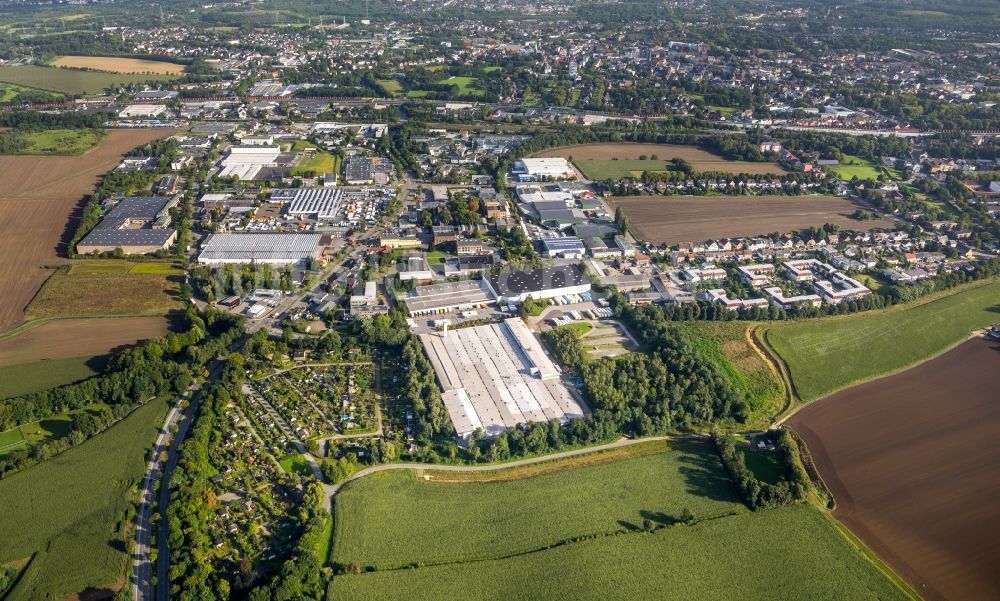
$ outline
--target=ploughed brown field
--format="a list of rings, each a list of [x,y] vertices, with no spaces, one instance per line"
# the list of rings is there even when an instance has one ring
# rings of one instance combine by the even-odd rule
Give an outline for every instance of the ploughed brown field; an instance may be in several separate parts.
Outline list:
[[[1000,451],[1000,344],[976,338],[935,359],[904,372],[842,391],[806,407],[791,418],[788,424],[803,437],[838,505],[833,514],[927,599],[983,600],[1000,598]]]
[[[628,160],[639,159],[641,155],[651,156],[655,154],[659,159],[668,161],[675,158],[683,159],[689,162],[696,171],[706,171],[730,173],[767,174],[781,175],[787,172],[775,163],[738,161],[729,160],[694,146],[666,144],[618,143],[593,143],[558,147],[539,152],[534,157],[559,157],[568,158],[572,156],[574,160]]]
[[[46,266],[58,264],[66,254],[64,246],[76,228],[78,213],[87,194],[93,191],[101,176],[113,168],[129,150],[153,140],[171,135],[171,130],[111,130],[100,147],[80,156],[68,157],[44,156],[0,156],[0,254],[4,259],[2,285],[0,289],[0,333],[23,322],[25,307],[52,272]]]
[[[859,221],[849,216],[861,207],[846,198],[831,196],[768,196],[734,197],[678,196],[636,196],[614,198],[610,201],[613,207],[621,206],[628,217],[630,229],[636,237],[655,244],[696,242],[717,238],[761,235],[776,232],[783,233],[833,223],[850,230],[866,230],[893,227],[893,223],[886,219]]]
[[[39,324],[11,337],[0,339],[0,366],[21,364],[42,360],[102,355],[121,347],[133,345],[140,341],[167,335],[169,322],[165,316],[144,317],[60,319]]]

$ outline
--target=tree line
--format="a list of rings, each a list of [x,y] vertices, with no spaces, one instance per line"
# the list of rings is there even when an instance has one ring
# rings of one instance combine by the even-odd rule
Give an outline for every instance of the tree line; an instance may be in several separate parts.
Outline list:
[[[137,346],[120,351],[111,358],[104,373],[80,382],[7,399],[0,399],[0,432],[59,414],[74,412],[71,430],[67,436],[34,446],[24,451],[11,453],[0,460],[0,474],[5,475],[38,463],[102,431],[150,399],[163,394],[180,395],[189,387],[195,374],[202,370],[211,358],[242,334],[242,318],[211,309],[201,314],[192,308],[185,315],[187,330],[147,341]]]
[[[771,483],[761,480],[747,467],[744,454],[732,434],[713,434],[713,440],[721,461],[749,507],[754,510],[785,505],[805,499],[810,487],[810,480],[799,458],[796,444],[789,431],[782,429],[768,434],[775,437],[775,453],[783,470],[782,479],[776,483]]]

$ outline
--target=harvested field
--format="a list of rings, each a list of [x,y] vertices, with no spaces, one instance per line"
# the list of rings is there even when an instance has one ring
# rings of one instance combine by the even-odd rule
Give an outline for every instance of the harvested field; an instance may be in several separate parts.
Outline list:
[[[888,220],[859,221],[849,217],[860,206],[845,198],[833,196],[765,196],[741,197],[664,196],[638,196],[634,197],[616,197],[610,201],[613,206],[621,206],[629,218],[630,228],[636,237],[655,244],[694,242],[723,237],[750,236],[805,229],[830,223],[852,230],[890,229],[895,224]]]
[[[25,320],[23,310],[52,272],[44,267],[61,263],[65,243],[76,227],[76,215],[86,195],[93,190],[100,177],[116,165],[120,157],[135,147],[170,134],[171,130],[117,130],[108,132],[106,139],[99,147],[79,157],[0,156],[0,222],[4,227],[4,235],[0,237],[0,253],[5,259],[5,282],[0,291],[0,332],[9,329]]]
[[[132,345],[139,341],[166,335],[169,323],[165,316],[147,317],[74,319],[63,319],[44,322],[15,335],[0,340],[0,366],[23,364],[34,361],[62,359],[77,357],[102,355],[122,346]]]
[[[163,61],[121,57],[83,56],[59,56],[52,62],[52,66],[94,70],[125,74],[140,73],[179,75],[184,73],[185,69],[184,65]]]
[[[1000,344],[976,338],[933,360],[905,372],[845,390],[807,407],[788,422],[805,439],[821,474],[837,501],[836,516],[927,599],[995,599],[1000,591],[1000,550],[995,543],[1000,535],[1000,522],[996,518],[996,500],[1000,492],[1000,455],[994,452],[1000,432],[1000,407],[996,392],[996,375],[1000,370]]]
[[[575,164],[587,175],[587,162],[593,160],[600,173],[612,159],[635,161],[642,155],[649,157],[656,155],[660,163],[676,158],[685,159],[697,171],[711,171],[737,174],[741,173],[758,174],[783,174],[787,172],[775,163],[735,161],[730,160],[693,146],[661,144],[615,143],[596,143],[561,147],[546,150],[532,156],[543,157],[572,157]],[[650,166],[647,170],[655,170],[655,161],[650,160]]]

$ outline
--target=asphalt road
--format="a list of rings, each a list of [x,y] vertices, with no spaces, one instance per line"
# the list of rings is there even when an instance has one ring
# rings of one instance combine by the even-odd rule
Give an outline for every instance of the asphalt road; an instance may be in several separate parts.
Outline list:
[[[186,411],[181,411],[178,406],[172,407],[157,438],[154,455],[148,466],[142,489],[136,520],[136,538],[133,561],[134,572],[133,585],[133,598],[138,601],[166,600],[169,592],[167,575],[168,563],[166,507],[169,499],[169,478],[179,459],[178,449],[201,403],[203,387],[211,385],[219,375],[223,362],[214,359],[210,366],[210,376],[200,385],[193,386],[188,392],[189,405]],[[152,506],[157,482],[161,482],[159,505],[161,515],[157,541],[158,556],[155,571],[158,581],[155,591],[152,582],[154,568],[150,555]],[[158,457],[166,450],[168,456],[167,462],[162,467]],[[173,438],[175,444],[169,444],[171,439],[170,428],[177,423],[178,428]]]

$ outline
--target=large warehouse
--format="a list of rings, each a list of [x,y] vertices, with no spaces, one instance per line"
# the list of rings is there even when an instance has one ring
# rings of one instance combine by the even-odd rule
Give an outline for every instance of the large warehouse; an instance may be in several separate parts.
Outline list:
[[[170,227],[171,221],[168,210],[178,202],[170,197],[127,197],[122,199],[110,209],[99,224],[77,244],[77,250],[79,254],[114,251],[119,248],[126,254],[145,254],[169,248],[176,239],[177,231]]]
[[[544,299],[576,294],[590,291],[591,283],[575,264],[557,267],[549,267],[525,271],[507,271],[484,280],[495,298],[516,302],[522,302],[528,299]]]
[[[483,280],[470,280],[464,281],[418,286],[407,296],[402,299],[406,305],[410,317],[442,314],[453,311],[464,311],[488,306],[495,303],[495,299]]]
[[[314,216],[318,219],[335,219],[341,204],[342,190],[325,188],[302,188],[296,190],[288,209],[288,214],[296,216]]]
[[[559,157],[549,157],[545,158],[526,158],[517,160],[510,171],[522,182],[551,180],[570,179],[575,178],[575,172],[566,159]]]
[[[478,429],[491,437],[522,423],[556,420],[565,422],[572,418],[584,416],[584,407],[560,379],[558,370],[545,353],[538,341],[518,317],[500,323],[459,329],[442,334],[425,334],[420,336],[444,392],[442,397],[459,438],[465,440]]]
[[[198,258],[199,263],[208,264],[243,263],[294,264],[321,256],[321,243],[322,235],[318,234],[248,233],[225,233],[209,235]]]
[[[254,180],[263,169],[267,167],[275,166],[281,153],[280,147],[274,146],[251,146],[249,147],[234,147],[230,149],[230,154],[221,162],[222,168],[218,177],[228,177],[235,176],[244,181]]]

